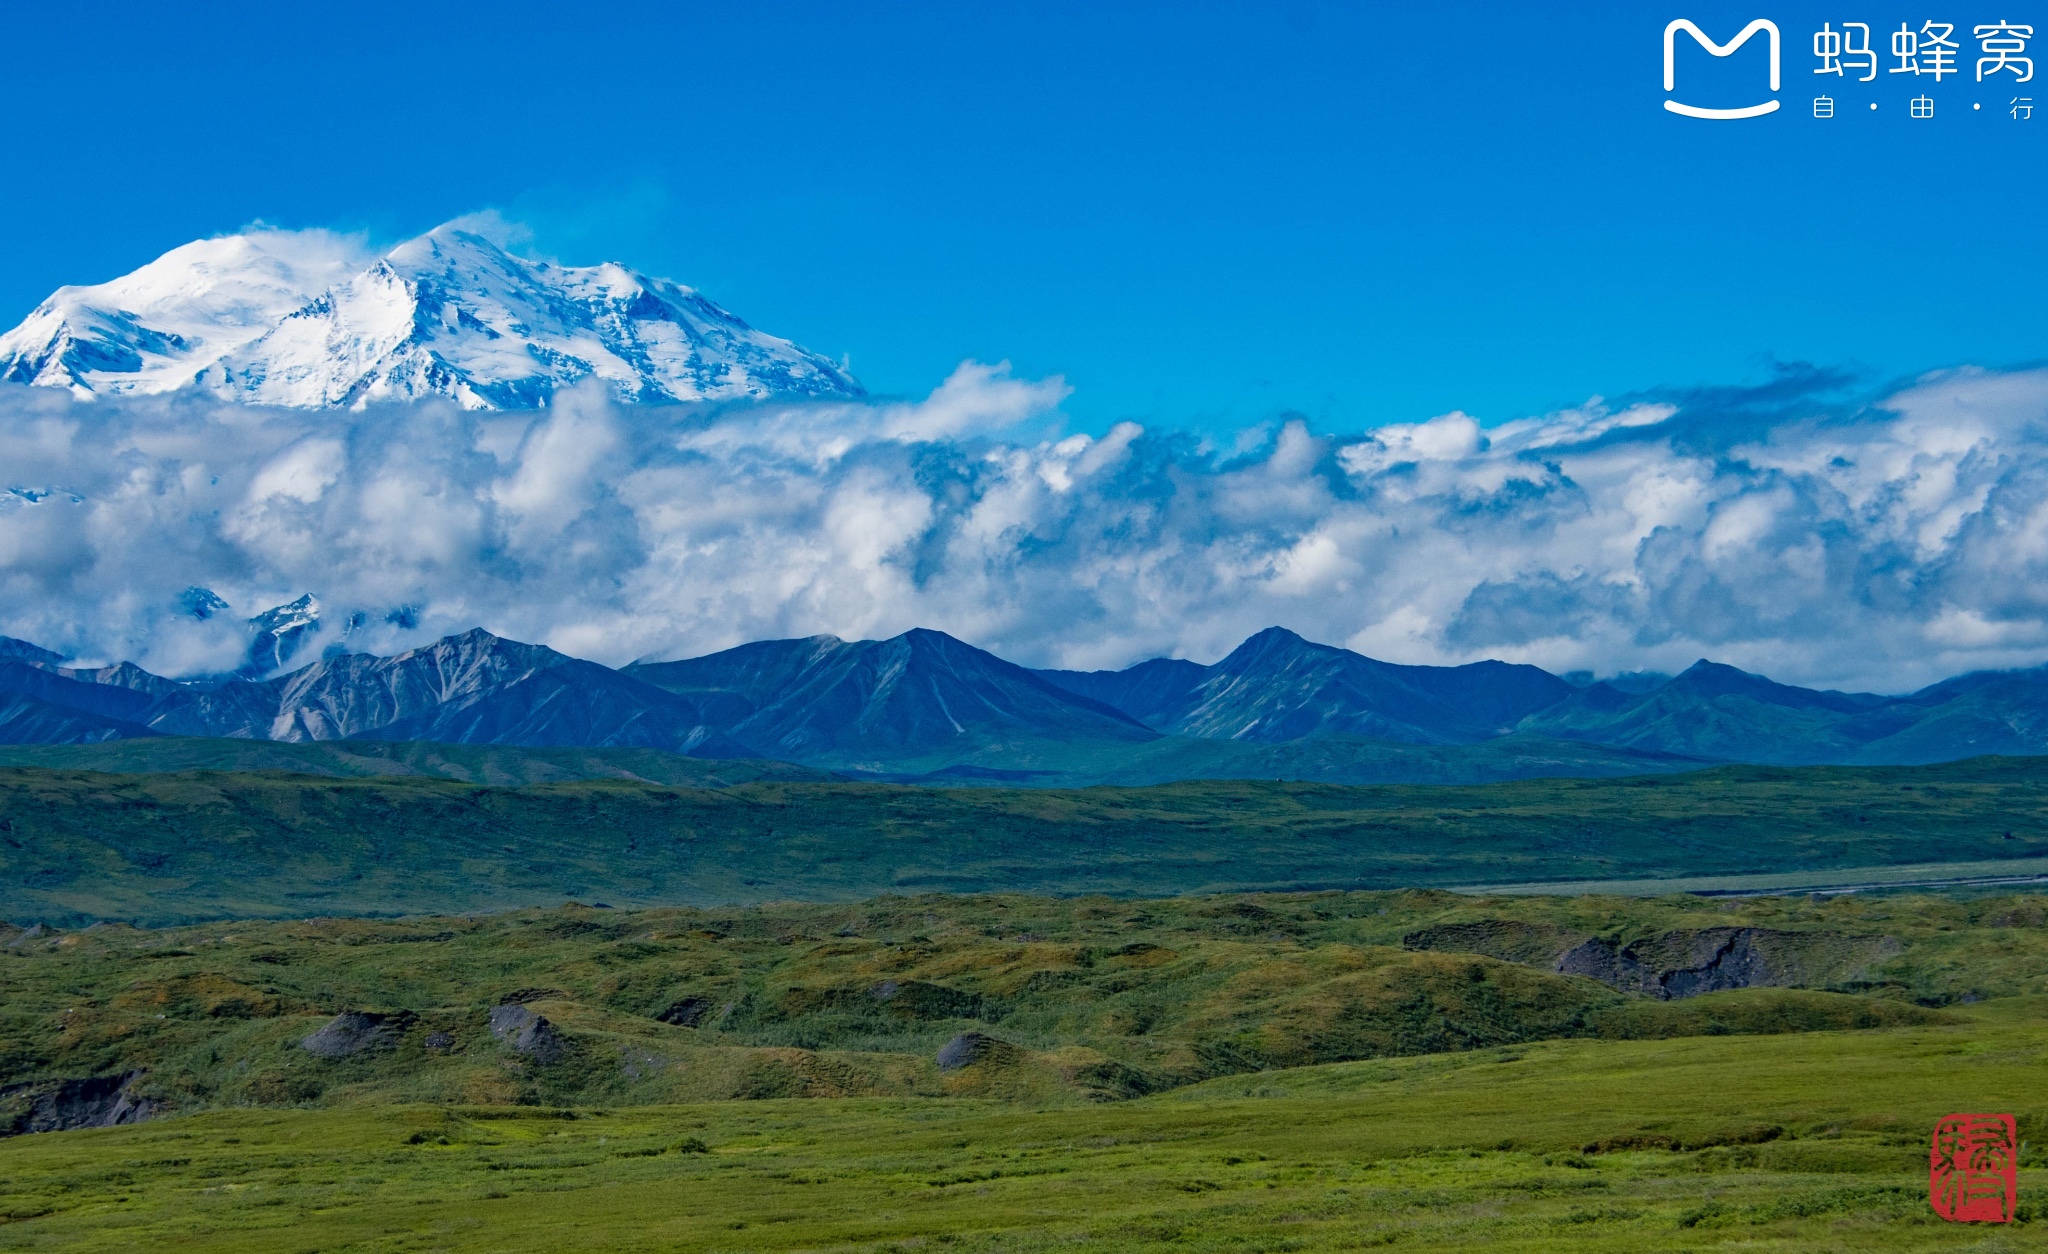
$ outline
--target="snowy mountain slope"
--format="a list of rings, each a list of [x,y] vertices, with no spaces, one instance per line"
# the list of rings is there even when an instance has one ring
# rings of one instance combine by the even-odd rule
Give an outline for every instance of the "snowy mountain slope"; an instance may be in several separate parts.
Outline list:
[[[0,380],[69,388],[79,394],[158,394],[189,386],[201,369],[268,331],[327,289],[369,264],[359,243],[328,232],[256,231],[186,244],[127,275],[99,285],[62,287],[0,339]]]
[[[320,621],[318,600],[309,593],[289,603],[272,608],[248,620],[253,636],[244,672],[246,678],[270,673],[290,661],[309,635],[318,629]]]
[[[556,390],[595,377],[629,404],[716,401],[787,396],[858,397],[861,386],[833,362],[752,327],[688,287],[636,273],[616,264],[568,268],[514,256],[482,236],[450,224],[370,259],[348,251],[346,239],[323,232],[260,232],[189,244],[110,284],[61,289],[0,341],[0,380],[69,388],[79,395],[205,392],[234,402],[297,408],[358,408],[375,401],[444,396],[476,411],[543,407]]]

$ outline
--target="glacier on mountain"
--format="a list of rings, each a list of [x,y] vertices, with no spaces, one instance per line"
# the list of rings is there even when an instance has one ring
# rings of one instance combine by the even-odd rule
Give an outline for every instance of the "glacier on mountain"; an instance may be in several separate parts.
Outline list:
[[[79,397],[203,392],[232,402],[303,409],[360,408],[372,402],[442,396],[474,411],[544,407],[558,389],[595,378],[623,403],[650,404],[798,397],[858,398],[863,389],[841,365],[753,327],[692,289],[612,264],[573,268],[516,256],[476,231],[451,223],[372,258],[353,239],[329,232],[261,230],[188,244],[119,279],[91,286],[61,288],[0,339],[0,381],[66,388]]]
[[[1273,622],[1403,664],[1500,657],[1557,671],[1610,666],[1676,672],[1701,655],[1826,686],[1903,685],[2048,661],[2048,371],[1950,370],[1864,397],[1833,375],[1788,367],[1769,384],[1632,398],[1485,426],[1461,412],[1356,432],[1285,415],[1233,439],[1120,422],[1099,433],[1067,430],[1065,381],[968,361],[922,399],[858,398],[831,365],[690,306],[683,291],[603,267],[575,271],[518,259],[466,228],[450,227],[377,258],[343,237],[265,232],[189,246],[117,283],[61,292],[1,343],[0,631],[182,677],[242,675],[358,651],[398,652],[477,624],[586,657],[663,660],[752,638],[887,637],[928,622],[1042,665],[1091,669],[1149,655],[1219,656],[1251,630]],[[1170,662],[1116,683],[1152,692],[1166,727],[1285,730],[1260,693]],[[1346,691],[1375,683],[1367,672],[1306,657],[1288,681]],[[309,593],[321,608],[288,642],[250,622]],[[627,400],[725,393],[768,397],[719,405],[632,405]],[[725,354],[698,323],[730,332]],[[257,636],[289,647],[251,657]],[[737,361],[749,343],[773,361]]]

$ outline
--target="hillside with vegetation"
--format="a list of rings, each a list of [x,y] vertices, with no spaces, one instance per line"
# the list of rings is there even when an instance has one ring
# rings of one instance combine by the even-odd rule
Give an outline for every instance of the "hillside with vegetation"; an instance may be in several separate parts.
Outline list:
[[[1477,898],[1416,891],[1123,900],[1010,896],[884,898],[845,905],[631,911],[578,906],[483,916],[219,923],[195,928],[19,929],[0,940],[0,1060],[17,1086],[139,1074],[130,1097],[164,1109],[370,1101],[530,1104],[656,1102],[785,1096],[986,1095],[1059,1102],[1127,1099],[1227,1076],[1349,1060],[1450,1052],[1564,1038],[1631,1039],[1941,1024],[1957,1006],[2048,992],[2048,919],[2036,897],[1959,902],[1927,898]]]
[[[1072,790],[858,784],[782,766],[617,750],[275,744],[237,747],[255,771],[0,769],[0,1046],[0,1141],[0,1249],[892,1250],[1309,1250],[1366,1248],[1944,1250],[1972,1239],[1925,1210],[1926,1129],[1949,1109],[2009,1110],[2021,1120],[2023,1220],[2033,1217],[2048,1119],[2048,900],[2039,895],[1497,896],[1394,885],[1849,870],[1992,860],[2022,878],[2048,850],[2040,759],[1988,759],[1918,768],[1725,768],[1675,775],[1443,788],[1225,782]]]
[[[1139,789],[955,789],[750,777],[720,788],[613,779],[499,786],[417,777],[328,777],[267,771],[116,774],[32,768],[0,769],[0,918],[74,926],[100,919],[163,924],[211,918],[454,912],[600,900],[618,906],[853,900],[891,891],[1179,893],[1322,887],[1370,888],[1723,874],[2025,858],[2048,854],[2048,759],[1986,759],[1928,767],[1804,768],[1731,767],[1671,776],[1523,781],[1471,787],[1353,786],[1247,781],[1190,782]]]
[[[707,1250],[1335,1250],[1388,1245],[1525,1250],[1981,1248],[1982,1233],[1932,1220],[1923,1202],[1927,1128],[1951,1108],[2012,1110],[2024,1136],[2021,1219],[2035,1215],[2048,1117],[2048,912],[2041,897],[1479,898],[1413,891],[1140,899],[922,896],[825,905],[631,911],[578,906],[486,916],[244,922],[175,928],[13,929],[0,939],[0,1121],[21,1135],[0,1142],[0,1249],[264,1249],[339,1248]]]

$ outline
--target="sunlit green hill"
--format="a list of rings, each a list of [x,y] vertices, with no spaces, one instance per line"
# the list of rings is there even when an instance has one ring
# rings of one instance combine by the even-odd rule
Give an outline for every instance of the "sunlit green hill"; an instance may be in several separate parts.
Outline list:
[[[580,907],[483,917],[233,923],[163,930],[11,931],[0,937],[0,1116],[15,1128],[125,1094],[141,1123],[0,1138],[0,1249],[890,1250],[1307,1251],[1395,1248],[1508,1251],[2028,1249],[2036,1243],[2048,1122],[2048,917],[2041,898],[1495,899],[1412,892],[1164,899],[894,897],[840,905],[631,912]],[[2014,1113],[2022,1140],[2019,1224],[1999,1230],[1941,1223],[1926,1208],[1927,1137],[1936,1119],[1956,1109]],[[1675,998],[1556,971],[1557,954],[1607,946],[1667,978],[1704,953],[1713,968],[1743,943],[1772,957],[1742,978],[1780,981]]]

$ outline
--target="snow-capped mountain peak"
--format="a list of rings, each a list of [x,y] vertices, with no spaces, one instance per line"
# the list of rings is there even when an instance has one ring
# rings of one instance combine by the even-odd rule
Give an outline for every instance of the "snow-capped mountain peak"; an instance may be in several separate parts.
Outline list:
[[[658,403],[793,396],[859,397],[861,387],[837,364],[756,329],[686,286],[644,276],[616,263],[574,268],[518,257],[474,231],[450,223],[371,259],[328,232],[260,232],[189,244],[110,284],[60,290],[0,341],[0,380],[67,387],[82,395],[166,393],[195,388],[241,403],[303,408],[360,407],[371,402],[441,395],[472,409],[520,409],[545,405],[556,390],[595,376],[623,402]]]
[[[370,260],[361,241],[327,231],[255,231],[185,244],[131,273],[99,285],[61,287],[0,341],[0,380],[67,387],[81,394],[159,394],[189,385],[199,367],[260,336],[330,286],[357,271]]]

